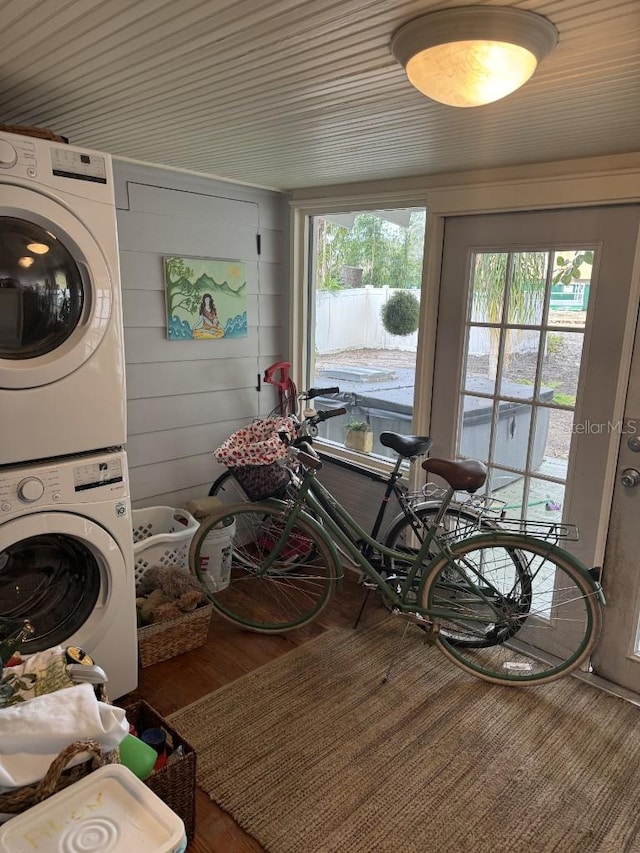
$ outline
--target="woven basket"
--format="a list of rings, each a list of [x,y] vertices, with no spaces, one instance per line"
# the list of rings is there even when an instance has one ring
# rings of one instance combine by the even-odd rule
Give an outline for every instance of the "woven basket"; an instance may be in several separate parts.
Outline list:
[[[175,619],[151,624],[138,629],[138,640],[139,662],[140,667],[144,668],[192,650],[201,646],[206,642],[212,612],[213,608],[211,604],[206,604]]]
[[[147,728],[162,728],[167,734],[167,744],[172,751],[165,766],[144,780],[145,784],[183,820],[188,841],[192,841],[195,830],[196,757],[194,749],[144,700],[139,700],[125,707],[127,719],[140,733]],[[182,751],[182,755],[178,755],[178,751]]]
[[[51,764],[44,778],[36,784],[22,787],[14,791],[0,794],[0,813],[16,815],[37,804],[83,778],[96,769],[107,764],[119,763],[119,749],[104,753],[99,743],[94,740],[88,739],[74,742],[61,751]],[[76,756],[84,752],[92,753],[92,758],[65,770],[68,763]]]
[[[270,497],[277,497],[283,494],[290,480],[289,470],[276,462],[264,465],[253,465],[230,467],[229,469],[235,478],[242,487],[250,501],[257,501]]]

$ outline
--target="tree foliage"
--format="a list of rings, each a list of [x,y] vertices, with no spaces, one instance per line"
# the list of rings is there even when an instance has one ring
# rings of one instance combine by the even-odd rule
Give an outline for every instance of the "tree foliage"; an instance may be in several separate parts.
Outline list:
[[[594,253],[590,250],[584,251],[575,253],[573,257],[565,258],[559,255],[556,258],[556,268],[554,269],[553,284],[559,284],[568,285],[581,278],[581,267],[584,265],[593,265]]]
[[[201,298],[201,294],[193,281],[194,271],[180,258],[173,257],[165,260],[166,285],[167,297],[167,312],[169,317],[173,317],[178,308],[184,308],[188,313],[192,314],[196,312]]]
[[[424,210],[411,211],[409,224],[406,228],[390,222],[373,213],[361,213],[357,215],[350,229],[324,218],[316,219],[316,282],[318,289],[335,289],[335,283],[340,280],[340,271],[343,266],[363,268],[362,284],[378,287],[387,286],[394,288],[419,287],[421,283],[424,242],[425,214]]]

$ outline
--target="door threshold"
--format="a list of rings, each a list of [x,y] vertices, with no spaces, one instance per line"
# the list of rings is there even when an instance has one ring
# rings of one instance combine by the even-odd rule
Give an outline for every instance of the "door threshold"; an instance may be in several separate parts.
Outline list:
[[[587,683],[608,694],[624,700],[636,706],[640,707],[640,694],[631,690],[618,685],[592,673],[578,671],[571,674],[575,677]]]

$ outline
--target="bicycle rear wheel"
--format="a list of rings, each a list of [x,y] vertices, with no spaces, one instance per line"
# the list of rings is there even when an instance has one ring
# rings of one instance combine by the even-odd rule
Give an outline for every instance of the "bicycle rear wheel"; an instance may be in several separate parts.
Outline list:
[[[601,624],[601,610],[598,588],[574,558],[561,548],[534,538],[502,533],[477,536],[453,546],[449,555],[444,555],[433,564],[423,581],[420,591],[420,605],[441,628],[435,640],[444,654],[464,670],[489,682],[508,685],[530,685],[552,681],[572,671],[586,661],[598,638]],[[531,599],[525,612],[510,592],[510,579],[502,590],[501,580],[505,572],[508,579],[512,573],[514,552],[527,570],[531,584]],[[467,637],[493,635],[497,639],[490,645],[455,642],[458,634]]]
[[[402,515],[390,527],[384,545],[407,555],[406,560],[386,557],[385,566],[389,583],[400,593],[408,572],[428,531],[432,527],[440,509],[438,504],[415,507],[415,520]],[[527,614],[531,601],[531,578],[525,562],[516,549],[507,549],[502,560],[494,562],[492,569],[493,575],[492,581],[495,594],[511,602],[511,606],[521,614]],[[496,524],[454,503],[447,510],[440,522],[437,533],[440,545],[448,544],[461,536],[470,535],[469,531],[484,532],[495,532]],[[464,625],[447,624],[441,626],[441,631],[450,643],[475,648],[491,646],[503,642],[519,630],[519,623],[514,622],[509,625],[496,626],[488,623],[483,633],[476,625],[471,633]],[[414,580],[414,588],[408,592],[408,597],[414,596],[417,604],[421,579],[420,570]],[[429,558],[433,559],[441,553],[441,547],[434,541],[430,549]]]
[[[288,509],[275,503],[239,503],[223,509],[206,519],[195,534],[190,547],[189,562],[191,572],[197,577],[216,611],[234,624],[261,633],[282,633],[302,626],[315,619],[327,605],[334,591],[337,578],[341,575],[331,550],[324,537],[302,516],[297,518],[287,536],[283,535]],[[206,551],[205,541],[210,531],[234,527],[236,533],[224,557],[230,574],[228,584],[222,589],[215,571],[206,568],[200,558]],[[276,556],[267,569],[263,565],[274,552]]]

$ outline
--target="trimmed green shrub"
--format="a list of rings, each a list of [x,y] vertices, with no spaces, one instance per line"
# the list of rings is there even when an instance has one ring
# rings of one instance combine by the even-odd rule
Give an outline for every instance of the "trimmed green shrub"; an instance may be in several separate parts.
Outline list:
[[[381,317],[383,325],[386,331],[393,335],[404,336],[411,334],[417,330],[419,325],[419,301],[409,290],[397,290],[381,309]]]

